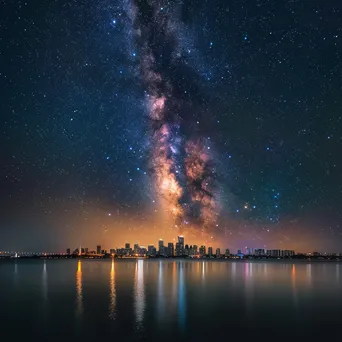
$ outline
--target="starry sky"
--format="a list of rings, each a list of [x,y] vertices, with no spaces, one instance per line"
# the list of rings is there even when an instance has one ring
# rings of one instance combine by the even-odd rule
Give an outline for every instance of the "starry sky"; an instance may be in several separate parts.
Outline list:
[[[182,61],[182,67],[172,69],[168,75],[189,103],[182,139],[189,138],[195,129],[210,151],[215,164],[215,196],[217,200],[216,218],[210,233],[213,246],[236,248],[252,247],[291,248],[302,251],[342,251],[342,95],[342,4],[339,0],[321,1],[218,0],[152,1],[115,0],[85,1],[3,1],[0,5],[0,61],[1,110],[0,229],[0,250],[59,250],[83,244],[92,248],[99,243],[109,248],[121,245],[127,240],[143,244],[154,243],[161,236],[169,240],[178,233],[159,205],[151,166],[152,134],[146,99],[148,91],[141,70],[145,44],[136,38],[137,26],[132,19],[135,3],[149,3],[168,20],[177,46],[171,53]],[[193,242],[203,243],[203,236],[192,231]],[[152,63],[165,64],[163,58]]]

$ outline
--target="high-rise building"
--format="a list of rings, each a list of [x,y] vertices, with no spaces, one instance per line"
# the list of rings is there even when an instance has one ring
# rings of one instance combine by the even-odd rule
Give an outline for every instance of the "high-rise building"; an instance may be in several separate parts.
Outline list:
[[[216,258],[220,258],[221,256],[220,248],[217,248],[216,251]]]
[[[190,244],[189,250],[189,254],[190,256],[194,255],[193,248],[192,244],[191,246]]]
[[[101,252],[101,254],[107,254],[107,250],[103,249]]]
[[[168,256],[173,257],[174,255],[174,244],[171,242],[169,242],[168,245]]]
[[[110,254],[113,255],[115,254],[115,249],[111,248],[110,250]]]
[[[197,255],[198,251],[198,246],[197,245],[193,245],[193,254],[196,255]]]
[[[254,255],[257,256],[262,256],[266,255],[265,249],[261,248],[262,249],[258,248],[260,249],[255,249],[254,251]]]
[[[148,250],[143,246],[141,246],[138,248],[138,252],[135,254],[138,254],[140,256],[144,256],[148,254]]]
[[[189,247],[188,245],[185,245],[184,251],[184,255],[187,256],[191,255],[190,254]]]
[[[139,254],[139,245],[138,244],[134,244],[134,251],[133,249],[134,254]]]
[[[178,243],[182,244],[184,249],[184,236],[178,236]]]
[[[158,251],[159,255],[164,255],[164,241],[161,239],[159,239],[158,246]]]
[[[96,253],[99,254],[101,254],[101,245],[98,245],[96,249]]]
[[[154,245],[148,245],[147,255],[151,257],[155,257],[156,255],[156,247],[155,249]]]
[[[247,255],[253,255],[254,251],[253,248],[246,247],[245,252]]]
[[[125,249],[130,249],[130,243],[125,243]]]
[[[230,251],[231,250],[227,249],[225,251],[225,257],[229,257],[230,255]]]
[[[69,255],[71,254],[71,249],[69,248],[66,249],[66,254]]]
[[[199,249],[199,252],[200,256],[205,256],[206,254],[206,247],[203,245],[201,245]]]
[[[280,257],[281,255],[281,250],[267,250],[267,253],[266,251],[267,256],[276,257]]]
[[[208,247],[208,254],[209,258],[212,257],[213,253],[213,248],[212,247]]]
[[[84,253],[87,254],[88,254],[89,249],[88,248],[84,248]]]
[[[184,248],[182,244],[178,242],[176,244],[176,248],[175,252],[176,256],[183,256],[184,252]]]
[[[282,250],[281,252],[281,256],[284,257],[291,257],[295,255],[293,254],[295,254],[293,250]]]
[[[237,252],[237,254],[242,254],[241,249],[238,249]]]

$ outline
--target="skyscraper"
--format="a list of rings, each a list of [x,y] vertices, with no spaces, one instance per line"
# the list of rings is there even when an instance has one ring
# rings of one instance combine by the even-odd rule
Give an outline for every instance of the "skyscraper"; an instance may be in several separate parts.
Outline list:
[[[216,258],[220,258],[221,256],[220,248],[217,248],[216,251]]]
[[[225,257],[229,257],[230,255],[230,251],[231,250],[227,249],[225,251]]]
[[[147,255],[151,257],[155,257],[156,255],[156,247],[155,249],[154,245],[148,245]]]
[[[208,254],[209,258],[212,257],[213,253],[213,248],[212,247],[208,247]]]
[[[101,245],[98,245],[96,249],[96,253],[99,254],[101,254]]]
[[[184,236],[178,236],[178,243],[182,244],[184,248]]]
[[[164,241],[161,239],[159,239],[158,245],[158,249],[159,255],[164,255]]]
[[[186,244],[184,250],[184,254],[185,256],[189,256],[190,254],[189,246]]]
[[[69,247],[66,251],[66,254],[69,255],[71,254],[71,251]]]
[[[174,244],[171,242],[169,242],[168,245],[168,256],[172,256],[170,257],[174,256]]]
[[[125,243],[125,249],[130,249],[130,243]]]
[[[138,244],[134,244],[134,254],[138,254],[139,252],[139,245]]]
[[[200,245],[199,252],[200,256],[202,256],[206,255],[206,248],[203,244],[201,247]]]
[[[193,254],[196,255],[197,255],[198,251],[198,246],[197,245],[193,245]]]
[[[182,256],[184,253],[184,248],[182,244],[178,242],[176,244],[176,256]]]

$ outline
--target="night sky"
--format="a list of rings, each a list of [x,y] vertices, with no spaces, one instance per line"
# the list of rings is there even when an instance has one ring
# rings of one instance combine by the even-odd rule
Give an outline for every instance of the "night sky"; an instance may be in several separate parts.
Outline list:
[[[246,247],[293,248],[297,251],[342,251],[342,4],[339,0],[321,1],[213,0],[163,1],[159,0],[63,1],[3,1],[0,5],[1,164],[0,175],[0,250],[55,251],[84,244],[92,248],[99,243],[108,248],[119,246],[127,240],[144,244],[153,243],[161,236],[167,239],[178,235],[174,220],[166,215],[156,179],[155,151],[160,148],[154,134],[158,131],[151,119],[149,97],[166,98],[166,123],[172,132],[172,141],[180,145],[173,162],[176,178],[183,195],[175,202],[182,210],[183,234],[199,244],[213,238],[212,245],[234,249]],[[187,170],[188,144],[194,139],[210,154],[210,183],[213,189],[205,195],[215,200],[215,209],[189,203],[194,193],[202,193],[198,179],[193,179]],[[162,81],[155,82],[146,76],[146,60],[152,70]],[[200,213],[204,209],[210,211],[210,220],[205,222]],[[207,225],[205,237],[201,225]],[[193,227],[187,231],[188,220]]]

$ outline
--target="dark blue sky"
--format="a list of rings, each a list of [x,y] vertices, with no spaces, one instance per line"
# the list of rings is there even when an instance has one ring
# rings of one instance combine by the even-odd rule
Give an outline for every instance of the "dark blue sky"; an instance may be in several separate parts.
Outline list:
[[[342,79],[341,70],[342,6],[340,1],[190,1],[171,14],[180,50],[199,87],[191,99],[193,103],[201,103],[202,110],[198,126],[202,136],[210,139],[217,167],[217,188],[220,194],[221,209],[217,234],[227,236],[228,245],[238,246],[242,244],[259,245],[272,241],[274,247],[303,235],[317,248],[337,249],[341,245],[342,163]],[[103,239],[102,231],[112,230],[116,235],[131,227],[128,223],[115,230],[115,220],[131,218],[142,220],[153,218],[155,195],[148,167],[148,160],[151,148],[143,86],[140,73],[140,49],[133,36],[129,1],[71,1],[66,3],[47,0],[38,2],[4,1],[1,6],[0,68],[1,104],[1,170],[0,249],[62,248],[69,243],[75,243],[84,223],[96,216],[96,226],[88,227],[94,242]],[[172,3],[159,1],[166,12]],[[191,77],[178,71],[174,78]],[[193,113],[193,123],[199,118]]]

